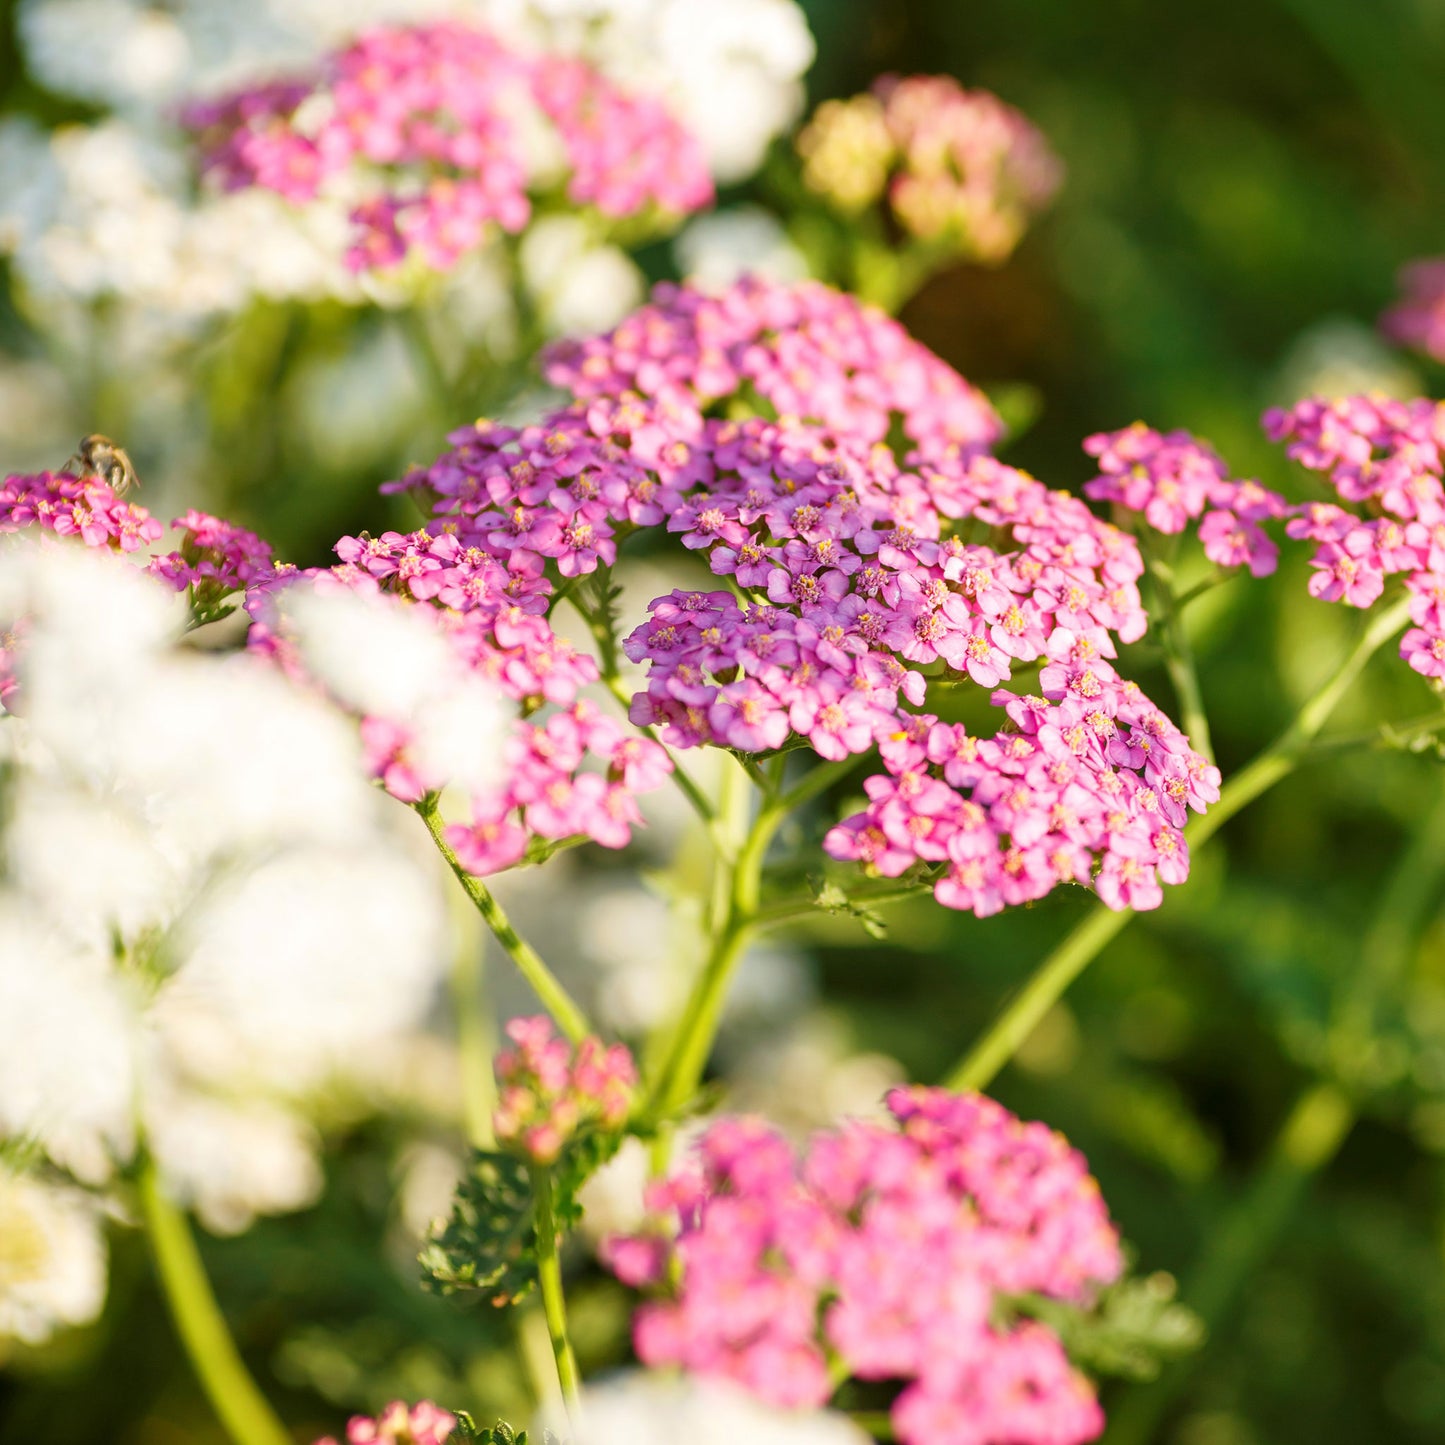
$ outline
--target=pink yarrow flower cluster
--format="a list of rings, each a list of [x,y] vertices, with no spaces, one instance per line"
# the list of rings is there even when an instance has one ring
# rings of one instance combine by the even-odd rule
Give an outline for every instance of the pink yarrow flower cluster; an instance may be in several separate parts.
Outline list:
[[[179,590],[191,587],[213,599],[244,588],[274,571],[273,549],[257,535],[217,517],[192,509],[171,523],[172,529],[182,534],[182,544],[176,551],[150,559],[147,569]]]
[[[247,602],[254,619],[249,644],[300,667],[284,635],[284,592],[299,581],[387,596],[400,605],[421,605],[442,631],[464,665],[519,704],[524,715],[515,723],[503,753],[502,781],[485,795],[472,798],[472,821],[448,827],[447,840],[469,871],[479,875],[501,871],[522,861],[533,838],[553,843],[582,836],[610,848],[624,847],[641,817],[634,795],[662,786],[672,766],[660,745],[631,732],[578,693],[598,676],[596,661],[555,635],[545,618],[550,587],[539,556],[525,549],[488,548],[484,539],[464,543],[441,522],[435,530],[343,538],[336,546],[342,564],[322,573],[284,572],[253,585]],[[361,721],[362,737],[373,772],[396,798],[414,803],[449,780],[428,775],[410,750],[408,729],[395,719],[372,716]]]
[[[1033,215],[1046,207],[1062,181],[1062,165],[1041,132],[1019,111],[986,90],[967,91],[951,76],[917,76],[902,78],[884,77],[875,84],[886,124],[898,150],[897,169],[889,184],[889,205],[904,229],[926,241],[958,236],[967,251],[984,261],[1001,261],[1014,250]]]
[[[1104,1419],[1089,1382],[1072,1367],[1057,1336],[1010,1307],[1019,1295],[1041,1295],[1084,1307],[1123,1270],[1118,1238],[1083,1157],[1043,1124],[1025,1124],[988,1098],[924,1088],[896,1089],[887,1100],[897,1128],[858,1122],[815,1136],[801,1161],[786,1141],[758,1120],[728,1118],[713,1125],[697,1143],[698,1168],[649,1186],[648,1207],[677,1226],[608,1241],[603,1257],[624,1282],[659,1292],[634,1318],[634,1344],[643,1363],[729,1379],[784,1408],[820,1406],[832,1395],[831,1358],[861,1380],[906,1382],[890,1413],[903,1445],[1074,1445],[1098,1436]]]
[[[1271,574],[1277,568],[1279,548],[1260,523],[1286,516],[1293,510],[1283,497],[1253,481],[1232,480],[1223,461],[1208,447],[1183,430],[1162,434],[1138,422],[1121,430],[1087,437],[1083,449],[1098,460],[1100,475],[1083,486],[1086,496],[1141,514],[1155,531],[1170,535],[1182,532],[1190,522],[1199,521],[1198,533],[1207,557],[1221,568],[1247,567],[1256,578]]]
[[[1147,783],[1104,794],[1071,823],[1066,851],[1053,829],[988,822],[989,845],[1001,861],[1048,836],[1053,869],[1030,866],[1029,898],[1067,878],[1088,882],[1097,858],[1131,848],[1139,857],[1101,871],[1105,893],[1157,901],[1157,878],[1182,879],[1188,863],[1125,840],[1119,813],[1140,832],[1155,786],[1181,787],[1202,808],[1209,793],[1207,766],[1152,706],[1103,663],[1148,626],[1136,583],[1144,568],[1135,542],[1070,496],[986,455],[999,424],[969,385],[880,314],[816,285],[788,288],[750,280],[717,298],[671,287],[609,335],[554,350],[548,377],[577,398],[532,428],[482,424],[453,436],[454,450],[397,485],[423,492],[462,541],[537,554],[571,577],[612,563],[620,534],[663,524],[733,590],[677,591],[653,601],[648,619],[623,642],[630,659],[648,665],[647,690],[633,699],[631,718],[679,748],[712,744],[758,754],[804,738],[821,757],[837,760],[910,735],[930,677],[950,671],[993,690],[1022,666],[1044,665],[1065,697],[1068,669],[1099,662],[1084,687],[1097,747],[1077,746],[1078,789],[1155,755]],[[837,855],[878,863],[872,819],[861,816],[831,840]],[[779,417],[724,420],[708,414],[718,402],[760,397]],[[996,878],[974,893],[948,884],[937,895],[954,906],[991,909]],[[978,777],[940,784],[965,812]],[[972,871],[983,849],[979,835],[953,862]],[[1117,742],[1107,729],[1129,737],[1152,727],[1147,744]],[[920,840],[921,857],[950,858]],[[884,439],[903,437],[902,458]],[[1058,800],[1037,793],[1046,814]]]
[[[685,215],[713,199],[703,148],[653,97],[627,95],[580,61],[553,55],[522,55],[486,32],[459,22],[441,21],[422,26],[374,28],[327,59],[313,78],[258,86],[187,110],[186,121],[201,139],[204,169],[226,188],[263,187],[301,204],[330,189],[363,196],[352,215],[360,234],[347,259],[355,270],[395,266],[415,251],[433,268],[446,270],[484,241],[493,227],[518,233],[531,218],[531,195],[561,180],[536,161],[536,129],[552,130],[570,202],[615,219],[651,212]]]
[[[555,344],[543,367],[548,380],[580,400],[603,399],[635,404],[654,403],[646,418],[686,444],[700,409],[721,410],[728,400],[758,399],[782,420],[813,422],[835,434],[869,444],[886,440],[894,421],[923,456],[971,453],[991,446],[1002,435],[1002,425],[983,394],[881,312],[818,282],[787,284],[746,277],[718,296],[687,286],[659,285],[652,299],[603,336]]]
[[[29,475],[8,475],[0,485],[0,535],[32,528],[79,541],[87,546],[132,554],[141,551],[164,536],[165,526],[144,507],[119,497],[108,484],[98,479],[81,478],[66,472]]]
[[[394,1400],[377,1417],[355,1416],[348,1422],[344,1445],[446,1445],[458,1423],[456,1416],[429,1401],[424,1401],[410,1408],[403,1402]],[[328,1436],[316,1441],[314,1445],[339,1445],[335,1437]]]
[[[512,1047],[500,1051],[493,1062],[499,1087],[499,1104],[493,1119],[497,1141],[503,1148],[511,1147],[536,1164],[551,1164],[577,1131],[591,1126],[616,1132],[625,1124],[633,1103],[637,1074],[632,1056],[623,1044],[608,1046],[592,1035],[574,1046],[554,1034],[551,1021],[545,1016],[512,1019],[505,1028]]]
[[[1439,361],[1445,361],[1445,257],[1434,257],[1415,261],[1403,267],[1400,273],[1401,298],[1380,317],[1380,329],[1387,338]]]
[[[1288,455],[1306,468],[1325,475],[1346,507],[1332,502],[1308,503],[1298,508],[1286,527],[1289,536],[1315,542],[1310,593],[1319,598],[1365,609],[1380,598],[1390,577],[1403,576],[1414,626],[1403,635],[1400,654],[1411,668],[1429,678],[1445,677],[1445,408],[1430,400],[1401,401],[1381,396],[1354,396],[1337,401],[1309,398],[1290,409],[1267,412],[1263,426],[1272,440],[1285,442]]]
[[[832,856],[860,861],[876,874],[896,877],[918,863],[937,873],[933,896],[943,905],[984,916],[1043,897],[1061,882],[1091,886],[1110,909],[1152,909],[1162,902],[1161,883],[1176,884],[1188,878],[1189,851],[1182,831],[1190,808],[1201,813],[1219,797],[1220,771],[1191,749],[1183,733],[1131,682],[1124,681],[1087,643],[1060,630],[1050,640],[1052,655],[1039,676],[1045,697],[1023,697],[1001,690],[991,700],[1006,710],[1015,728],[985,740],[926,714],[910,716],[880,748],[888,772],[864,780],[869,805],[831,830],[823,845]]]

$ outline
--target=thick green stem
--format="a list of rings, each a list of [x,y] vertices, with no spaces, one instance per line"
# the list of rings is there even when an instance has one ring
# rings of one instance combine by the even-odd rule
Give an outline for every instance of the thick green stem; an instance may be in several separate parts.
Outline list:
[[[576,1043],[592,1031],[586,1016],[534,949],[517,934],[506,914],[485,884],[468,873],[444,837],[445,826],[434,796],[430,795],[415,805],[437,847],[496,939],[512,959],[545,1008],[568,1038]]]
[[[1213,763],[1214,755],[1210,731],[1192,645],[1179,602],[1176,598],[1170,580],[1157,579],[1164,615],[1165,663],[1181,709],[1180,722],[1194,749]]]
[[[243,1363],[217,1302],[185,1216],[166,1196],[153,1161],[144,1163],[138,1185],[142,1214],[168,1307],[191,1364],[212,1407],[234,1445],[292,1445],[291,1438]]]
[[[558,1229],[554,1211],[551,1173],[546,1167],[534,1167],[531,1172],[535,1203],[538,1276],[543,1309],[563,1400],[575,1432],[579,1419],[578,1413],[580,1378],[567,1331],[565,1304],[560,1261]]]
[[[987,1086],[1032,1032],[1035,1026],[1104,947],[1136,916],[1129,910],[1113,912],[1098,904],[1043,962],[1022,988],[1009,999],[988,1030],[944,1081],[947,1088],[980,1090]],[[1296,767],[1333,710],[1375,651],[1398,632],[1408,619],[1408,600],[1403,598],[1371,620],[1352,651],[1319,690],[1307,700],[1290,726],[1267,748],[1223,786],[1219,800],[1206,813],[1193,819],[1184,832],[1191,848],[1197,848],[1231,818]]]
[[[1314,1082],[1301,1093],[1280,1130],[1268,1158],[1245,1194],[1234,1204],[1187,1283],[1183,1295],[1212,1332],[1228,1317],[1248,1280],[1275,1245],[1311,1181],[1330,1164],[1349,1135],[1357,1116],[1356,1104],[1339,1084],[1329,1080]],[[1360,950],[1360,967],[1335,1014],[1350,1043],[1368,1044],[1376,1002],[1387,995],[1409,961],[1411,948],[1436,903],[1445,866],[1445,797],[1444,793],[1402,857],[1381,896]],[[1112,1414],[1107,1445],[1144,1445],[1153,1440],[1165,1411],[1193,1373],[1194,1363],[1186,1359],[1146,1387],[1132,1392]]]
[[[461,1074],[463,1120],[468,1141],[474,1148],[488,1150],[495,1147],[492,1119],[496,1104],[496,1087],[492,1061],[495,1042],[483,988],[482,939],[475,912],[460,893],[453,891],[455,927],[454,956],[451,984],[454,1011],[456,1015],[458,1051]]]
[[[663,1120],[678,1111],[692,1098],[701,1080],[715,1038],[731,975],[756,925],[763,862],[776,829],[786,815],[796,790],[782,797],[765,800],[738,853],[732,872],[725,914],[713,922],[713,942],[707,958],[684,1007],[672,1043],[651,1093],[652,1113]]]

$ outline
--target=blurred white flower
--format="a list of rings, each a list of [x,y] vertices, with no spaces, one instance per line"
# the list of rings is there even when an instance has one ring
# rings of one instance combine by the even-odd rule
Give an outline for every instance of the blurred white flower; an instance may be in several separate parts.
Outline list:
[[[797,1138],[846,1118],[884,1117],[886,1092],[907,1080],[901,1063],[880,1053],[857,1051],[842,1020],[817,1009],[785,1033],[771,1032],[760,1038],[756,1036],[728,1050],[723,1064],[729,1084],[728,1107],[739,1112],[761,1114]]]
[[[446,965],[446,914],[436,874],[419,858],[420,830],[396,831],[406,816],[367,783],[355,724],[256,657],[212,655],[176,646],[173,598],[131,563],[66,545],[42,547],[15,539],[0,558],[0,619],[28,618],[19,676],[24,715],[0,720],[13,780],[2,846],[7,882],[0,896],[0,1135],[32,1141],[79,1178],[102,1183],[145,1134],[171,1189],[217,1230],[244,1229],[256,1213],[295,1208],[315,1198],[321,1184],[308,1098],[334,1083],[372,1082],[372,1058],[418,1028]]]
[[[795,0],[529,0],[478,0],[457,5],[456,12],[478,14],[515,40],[579,54],[624,86],[663,95],[678,118],[703,142],[714,176],[725,185],[740,181],[759,167],[769,143],[797,117],[804,99],[801,80],[816,52],[803,12]]]
[[[1381,340],[1375,329],[1351,318],[1338,316],[1322,319],[1304,330],[1293,341],[1280,364],[1277,379],[1272,391],[1282,405],[1289,405],[1306,396],[1317,395],[1333,398],[1376,392],[1402,398],[1420,395],[1423,385],[1415,368]]]
[[[103,956],[84,956],[61,943],[25,899],[8,891],[0,893],[0,1136],[39,1144],[54,1162],[87,1182],[100,1183],[109,1176],[115,1159],[128,1157],[134,1145],[134,1103],[140,1034],[133,990],[110,970]]]
[[[499,692],[466,667],[435,622],[435,612],[401,605],[393,598],[347,591],[323,592],[300,584],[287,590],[284,606],[306,669],[345,704],[361,712],[405,726],[410,734],[409,750],[423,775],[443,778],[471,794],[484,794],[498,781],[504,743],[514,712]]]
[[[636,265],[619,248],[594,243],[587,223],[579,216],[550,216],[537,221],[525,232],[520,249],[521,275],[537,306],[543,324],[550,335],[585,334],[608,329],[643,299],[643,279]]]
[[[96,1204],[80,1191],[13,1174],[0,1169],[0,1354],[7,1338],[32,1346],[45,1343],[59,1328],[87,1324],[99,1315],[106,1295],[107,1251]]]
[[[784,1411],[764,1404],[727,1382],[630,1370],[589,1387],[584,1393],[576,1435],[577,1445],[733,1445],[742,1440],[751,1445],[867,1445],[871,1437],[844,1414],[826,1410],[803,1412]],[[573,1433],[550,1413],[539,1424],[560,1434]]]
[[[747,273],[782,282],[801,280],[808,275],[806,260],[788,239],[782,225],[771,213],[757,206],[742,205],[693,219],[674,241],[674,251],[684,278],[707,290],[722,291]]]
[[[323,1175],[317,1158],[319,1143],[314,1129],[294,1112],[263,1100],[225,1100],[159,1080],[152,1083],[146,1105],[147,1142],[173,1199],[193,1209],[209,1231],[223,1235],[239,1234],[251,1226],[257,1215],[287,1212],[313,1204],[322,1191]]]

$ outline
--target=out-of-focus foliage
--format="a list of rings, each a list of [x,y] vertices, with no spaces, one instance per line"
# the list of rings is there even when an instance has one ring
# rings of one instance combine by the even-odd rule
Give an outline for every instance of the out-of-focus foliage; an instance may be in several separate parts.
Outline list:
[[[995,1090],[1009,1108],[1059,1127],[1086,1153],[1122,1230],[1209,1322],[1207,1345],[1152,1385],[1110,1384],[1103,1393],[1115,1445],[1258,1445],[1277,1440],[1435,1442],[1445,1410],[1445,771],[1436,755],[1386,747],[1321,756],[1239,817],[1196,856],[1192,880],[1119,938],[1035,1033]],[[1442,0],[1228,0],[1190,8],[1118,0],[806,0],[819,51],[809,102],[860,93],[881,73],[943,72],[995,91],[1038,124],[1066,165],[1066,183],[1008,265],[942,272],[903,313],[910,329],[1031,424],[1002,455],[1058,486],[1090,476],[1079,440],[1138,418],[1208,437],[1242,474],[1300,496],[1301,479],[1257,430],[1260,411],[1314,389],[1440,393],[1445,374],[1382,347],[1371,328],[1405,259],[1445,251],[1445,16]],[[437,354],[435,316],[259,301],[217,329],[178,373],[166,357],[139,370],[102,309],[62,345],[22,314],[0,279],[0,457],[9,469],[62,461],[84,430],[123,438],[145,480],[147,505],[207,505],[257,529],[297,562],[314,562],[337,533],[414,524],[404,500],[379,498],[375,483],[439,449],[444,431],[536,384],[532,374]],[[527,1389],[510,1362],[512,1320],[481,1305],[429,1297],[416,1288],[416,1215],[444,1208],[460,1140],[428,1119],[333,1129],[326,1194],[315,1208],[204,1248],[249,1360],[297,1429],[320,1435],[349,1410],[427,1395],[486,1418],[528,1419]],[[764,1043],[724,1050],[748,1106],[808,1113],[798,1099],[877,1097],[896,1059],[917,1080],[939,1078],[1085,905],[1067,894],[981,923],[923,903],[878,911],[887,933],[823,906],[742,981],[745,1009],[790,1022]],[[43,1353],[13,1355],[0,1379],[0,1445],[220,1441],[178,1352],[134,1234],[118,1233],[104,1318]],[[1350,644],[1352,617],[1309,598],[1299,557],[1266,583],[1235,580],[1195,605],[1200,674],[1225,775],[1265,745]],[[523,880],[537,922],[591,957],[573,971],[608,979],[617,1016],[659,996],[665,925],[645,912],[657,899],[618,887],[615,861],[567,858],[545,887],[570,890],[568,920],[536,877]],[[1388,654],[1378,659],[1332,724],[1345,733],[1425,709],[1425,685]],[[587,1276],[570,1305],[585,1370],[626,1357],[625,1311],[616,1285]],[[9,1],[0,4],[0,105],[50,126],[89,112],[45,93],[22,68]],[[1121,1306],[1118,1337],[1098,1346],[1134,1362],[1138,1335],[1170,1333],[1167,1301]],[[674,273],[673,251],[659,244],[640,258],[651,279]],[[1163,672],[1141,682],[1167,702]],[[724,199],[769,200],[745,184]]]

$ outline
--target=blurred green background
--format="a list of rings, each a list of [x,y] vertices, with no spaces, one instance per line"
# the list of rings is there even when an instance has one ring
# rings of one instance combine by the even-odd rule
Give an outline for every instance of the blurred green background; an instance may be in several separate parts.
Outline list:
[[[1106,1388],[1114,1445],[1272,1445],[1276,1442],[1426,1443],[1445,1439],[1445,777],[1439,757],[1377,748],[1326,756],[1285,781],[1198,853],[1191,881],[1109,947],[996,1084],[1004,1104],[1060,1128],[1085,1152],[1144,1268],[1171,1269],[1213,1325],[1206,1348],[1157,1386]],[[1317,386],[1439,389],[1430,366],[1383,351],[1371,327],[1403,260],[1445,249],[1445,0],[1227,0],[1189,8],[1120,0],[804,0],[818,46],[809,103],[862,90],[881,72],[945,72],[996,91],[1043,127],[1068,166],[1061,196],[1003,269],[959,268],[934,280],[903,313],[913,331],[976,382],[1032,399],[1037,419],[1003,455],[1057,486],[1088,478],[1081,437],[1139,419],[1209,438],[1237,469],[1299,496],[1300,480],[1257,432],[1259,411]],[[504,1318],[421,1296],[405,1258],[382,1248],[394,1217],[387,1122],[351,1133],[338,1148],[324,1204],[207,1248],[222,1296],[257,1368],[299,1421],[334,1429],[340,1410],[405,1391],[494,1412],[516,1407],[516,1385],[491,1351],[509,1340]],[[458,414],[418,368],[415,403],[382,441],[346,456],[299,425],[288,400],[309,357],[351,355],[392,319],[323,306],[246,313],[201,350],[192,472],[157,489],[178,502],[227,508],[300,561],[319,561],[336,533],[396,520],[373,486],[523,378],[504,376]],[[920,1081],[940,1077],[1008,992],[1083,913],[1089,900],[1061,893],[1039,906],[980,923],[927,905],[894,911],[882,942],[840,921],[805,936],[829,1010],[854,1050],[890,1054]],[[133,1237],[118,1235],[111,1304],[101,1325],[0,1379],[0,1445],[214,1441]],[[1192,613],[1206,700],[1226,775],[1264,746],[1348,647],[1357,616],[1309,600],[1298,554],[1272,580],[1230,582]],[[1349,733],[1429,710],[1430,691],[1386,650],[1331,724]],[[40,93],[20,68],[10,0],[0,5],[1,105],[51,122],[88,112]],[[0,342],[11,357],[43,357],[50,342],[0,291]],[[621,1349],[607,1287],[583,1283],[578,1315],[596,1318],[594,1362]],[[71,401],[127,409],[103,355]],[[1365,971],[1388,981],[1382,1005],[1359,1005],[1356,983]],[[154,441],[124,432],[144,476]],[[660,245],[644,258],[655,276],[672,264]],[[1163,704],[1170,696],[1163,675],[1140,677]]]

